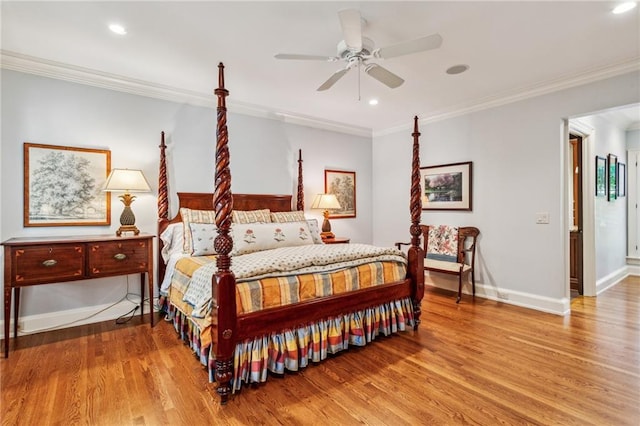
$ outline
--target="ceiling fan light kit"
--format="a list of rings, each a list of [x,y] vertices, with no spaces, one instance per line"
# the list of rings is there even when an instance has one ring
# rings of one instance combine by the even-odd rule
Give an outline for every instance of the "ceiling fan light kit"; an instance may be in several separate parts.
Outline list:
[[[362,18],[358,9],[346,9],[338,12],[341,24],[344,39],[337,44],[337,57],[331,57],[316,55],[294,54],[276,54],[275,59],[296,60],[318,60],[332,62],[342,61],[346,62],[346,66],[329,77],[316,91],[323,91],[328,90],[352,68],[364,65],[364,73],[392,89],[400,86],[405,82],[402,78],[376,63],[369,63],[369,59],[387,59],[439,48],[442,43],[442,38],[438,33],[385,47],[376,49],[374,41],[362,35]]]

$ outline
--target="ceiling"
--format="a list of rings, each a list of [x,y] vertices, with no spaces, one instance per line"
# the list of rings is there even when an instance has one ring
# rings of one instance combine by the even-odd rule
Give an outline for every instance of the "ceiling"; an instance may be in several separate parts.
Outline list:
[[[462,2],[306,2],[151,2],[19,2],[1,1],[3,57],[17,54],[90,70],[140,86],[160,86],[188,94],[210,96],[217,85],[217,64],[224,61],[230,108],[250,108],[334,123],[374,132],[407,126],[415,114],[425,119],[445,117],[640,69],[640,7],[620,16],[611,13],[616,1]],[[319,92],[315,90],[343,64],[317,61],[275,60],[277,52],[336,56],[336,45],[343,37],[337,11],[347,8],[358,8],[365,22],[362,30],[379,48],[439,32],[443,39],[441,48],[376,62],[406,80],[402,86],[392,90],[365,74],[351,71],[328,91]],[[114,21],[124,25],[128,32],[124,37],[111,33],[106,26]],[[471,69],[459,75],[447,75],[446,68],[466,63]],[[370,97],[379,99],[377,107],[367,104]],[[630,116],[640,121],[638,108]]]

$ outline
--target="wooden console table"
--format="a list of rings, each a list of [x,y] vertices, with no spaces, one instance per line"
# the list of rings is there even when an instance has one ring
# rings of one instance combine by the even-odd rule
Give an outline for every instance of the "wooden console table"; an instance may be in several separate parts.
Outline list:
[[[141,277],[141,316],[144,317],[145,273],[147,274],[150,299],[153,300],[153,235],[141,234],[135,236],[123,236],[107,235],[60,237],[13,238],[1,243],[4,247],[4,356],[8,357],[9,347],[10,315],[12,295],[12,289],[15,293],[14,308],[14,340],[17,336],[20,294],[21,287],[140,273]],[[150,321],[152,327],[154,322],[153,303],[150,303]]]

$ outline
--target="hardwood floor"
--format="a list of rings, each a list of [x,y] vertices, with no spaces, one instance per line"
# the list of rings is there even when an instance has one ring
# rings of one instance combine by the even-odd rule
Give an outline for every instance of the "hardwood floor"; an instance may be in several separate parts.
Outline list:
[[[131,324],[119,325],[109,322],[23,337],[11,342],[10,358],[0,360],[2,425],[141,425],[268,424],[391,425],[442,424],[639,425],[640,417],[640,277],[630,277],[596,298],[574,298],[571,315],[561,317],[478,298],[474,302],[466,295],[458,306],[452,293],[428,288],[423,305],[423,322],[419,331],[381,339],[361,349],[357,347],[296,374],[287,374],[284,378],[272,377],[264,385],[245,388],[224,407],[219,406],[217,395],[204,370],[168,324],[162,321],[152,330],[136,316]]]

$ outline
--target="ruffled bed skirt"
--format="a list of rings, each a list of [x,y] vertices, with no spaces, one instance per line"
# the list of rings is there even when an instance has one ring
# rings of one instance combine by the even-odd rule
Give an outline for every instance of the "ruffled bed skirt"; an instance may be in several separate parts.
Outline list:
[[[348,345],[363,346],[375,339],[380,334],[387,336],[413,327],[415,323],[412,304],[409,297],[336,317],[331,317],[299,327],[246,340],[236,345],[234,357],[234,372],[232,386],[233,392],[239,390],[243,383],[258,383],[267,381],[268,372],[283,374],[285,370],[296,371],[307,366],[310,362],[320,362],[332,354],[348,349]],[[203,364],[208,366],[210,382],[215,382],[215,353],[200,344],[200,329],[177,309],[172,309],[173,323],[181,338],[188,343]]]

